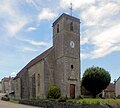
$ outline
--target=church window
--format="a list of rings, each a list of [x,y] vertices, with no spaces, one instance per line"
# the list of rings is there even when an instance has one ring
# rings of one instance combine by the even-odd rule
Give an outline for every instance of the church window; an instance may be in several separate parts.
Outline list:
[[[73,31],[73,22],[71,22],[70,25],[70,31]]]
[[[74,68],[72,64],[71,67],[72,70]]]
[[[38,74],[38,92],[40,88],[40,74]]]
[[[31,87],[32,85],[32,91],[31,89],[32,93],[32,97],[36,97],[36,78],[34,73],[31,78],[32,83]]]
[[[59,33],[59,24],[57,24],[57,33]]]

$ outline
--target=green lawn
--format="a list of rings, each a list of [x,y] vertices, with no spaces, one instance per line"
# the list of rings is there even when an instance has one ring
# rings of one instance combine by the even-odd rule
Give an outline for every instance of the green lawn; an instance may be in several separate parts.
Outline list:
[[[120,105],[120,99],[97,99],[89,98],[85,98],[83,99],[70,99],[66,101],[69,102],[77,103],[84,104],[105,104],[105,103],[113,105]]]

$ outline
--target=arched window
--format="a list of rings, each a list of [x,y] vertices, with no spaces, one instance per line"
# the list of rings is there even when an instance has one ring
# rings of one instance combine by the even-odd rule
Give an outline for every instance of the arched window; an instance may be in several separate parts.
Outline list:
[[[73,31],[73,22],[71,22],[70,25],[70,31]]]
[[[38,74],[38,92],[40,88],[40,74]]]
[[[57,24],[57,33],[59,33],[59,24]]]

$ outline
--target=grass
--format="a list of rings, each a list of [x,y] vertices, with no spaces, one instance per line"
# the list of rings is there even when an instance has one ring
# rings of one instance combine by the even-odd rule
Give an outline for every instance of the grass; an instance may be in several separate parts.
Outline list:
[[[19,101],[18,100],[10,99],[10,102],[14,103],[19,104]]]
[[[120,105],[120,99],[99,99],[95,98],[97,99],[89,98],[85,98],[83,99],[68,99],[67,102],[79,103],[80,104],[105,104],[116,105]]]
[[[114,105],[112,106],[116,105],[120,105],[120,99],[108,99],[94,98],[84,98],[80,99],[67,99],[67,102],[75,103],[84,104],[99,104],[97,105],[104,104]],[[36,100],[31,100],[34,101],[59,101],[55,99],[34,99]]]

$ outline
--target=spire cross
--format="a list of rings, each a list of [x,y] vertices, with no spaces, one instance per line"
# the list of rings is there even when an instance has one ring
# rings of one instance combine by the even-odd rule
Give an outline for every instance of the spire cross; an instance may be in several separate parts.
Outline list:
[[[72,9],[73,11],[72,3],[70,3],[70,13],[72,17]]]

